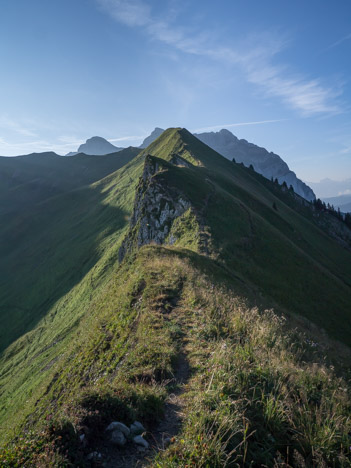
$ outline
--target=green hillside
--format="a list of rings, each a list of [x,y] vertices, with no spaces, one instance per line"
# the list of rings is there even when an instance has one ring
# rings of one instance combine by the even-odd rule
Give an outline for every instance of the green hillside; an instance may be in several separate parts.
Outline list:
[[[36,154],[14,158],[0,158],[1,181],[0,208],[0,351],[33,327],[50,309],[57,300],[68,292],[96,263],[108,237],[117,233],[125,223],[124,202],[120,205],[110,205],[104,184],[89,185],[123,166],[134,158],[140,150],[130,148],[115,154],[97,157],[81,154],[68,158],[61,157],[52,153]],[[129,186],[129,177],[123,182]]]
[[[88,454],[99,452],[106,466],[203,467],[242,466],[350,466],[351,439],[349,366],[351,282],[351,253],[318,227],[311,206],[246,168],[225,159],[183,129],[170,129],[123,167],[92,184],[69,189],[35,205],[34,209],[3,231],[1,257],[4,261],[1,314],[0,409],[0,440],[3,445],[0,466],[94,466],[97,462]],[[136,418],[143,423],[151,448],[146,452],[137,451],[131,441],[121,450],[108,443],[105,428],[112,420],[131,424]],[[171,438],[168,448],[163,444],[166,435]],[[86,446],[79,441],[83,433]]]
[[[13,157],[0,157],[0,217],[18,210],[23,212],[25,208],[30,207],[37,202],[62,193],[97,181],[120,168],[140,152],[138,148],[129,147],[119,152],[99,157],[91,156],[81,153],[68,158],[60,156],[52,152],[42,153],[35,153],[23,156]],[[11,220],[9,216],[5,220]]]

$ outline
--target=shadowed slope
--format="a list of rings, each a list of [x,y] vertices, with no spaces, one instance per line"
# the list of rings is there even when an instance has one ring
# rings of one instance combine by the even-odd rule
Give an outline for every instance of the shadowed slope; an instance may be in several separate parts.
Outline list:
[[[12,440],[0,456],[33,466],[92,466],[87,455],[101,449],[104,464],[124,458],[163,468],[186,466],[277,466],[346,466],[350,453],[350,388],[345,370],[349,350],[329,338],[350,344],[350,253],[322,231],[314,221],[312,208],[293,194],[282,191],[257,174],[218,155],[184,129],[169,129],[124,167],[88,188],[97,198],[77,196],[77,204],[69,217],[76,239],[59,234],[56,241],[65,248],[63,257],[72,255],[72,262],[62,266],[68,275],[78,260],[66,244],[78,251],[81,240],[90,240],[84,250],[87,268],[46,311],[35,327],[5,350],[0,363],[0,440]],[[155,450],[135,458],[136,448],[130,440],[121,451],[112,448],[105,429],[113,419],[129,424],[137,418],[146,426],[148,440]],[[167,432],[175,437],[170,448],[163,453],[158,442]],[[50,200],[59,214],[62,196]],[[125,254],[122,263],[117,260],[122,246]],[[53,235],[59,224],[53,223],[49,231]],[[46,268],[48,280],[56,273]],[[77,214],[82,206],[83,219]]]
[[[3,215],[0,233],[0,253],[1,257],[0,274],[0,351],[7,347],[12,341],[31,329],[51,308],[57,300],[71,290],[98,261],[111,239],[116,238],[127,222],[128,212],[133,200],[133,183],[138,177],[134,171],[136,162],[129,163],[126,169],[122,168],[115,174],[91,186],[84,186],[86,181],[98,177],[96,173],[104,173],[113,167],[129,160],[136,151],[126,152],[125,159],[116,161],[114,157],[101,157],[102,167],[89,166],[92,157],[81,155],[56,160],[60,170],[54,170],[44,156],[34,158],[41,168],[45,168],[43,177],[45,184],[53,179],[55,173],[58,178],[59,194],[49,196],[48,185],[43,185],[40,194],[41,201],[33,202],[25,209],[12,204],[14,211],[6,222],[7,216]],[[29,177],[30,172],[22,168],[24,176]],[[81,172],[85,164],[89,165],[85,174]],[[76,189],[71,189],[77,174]],[[28,190],[27,186],[22,190],[22,195]],[[34,166],[31,162],[30,167],[34,171]],[[120,183],[117,189],[115,180]]]

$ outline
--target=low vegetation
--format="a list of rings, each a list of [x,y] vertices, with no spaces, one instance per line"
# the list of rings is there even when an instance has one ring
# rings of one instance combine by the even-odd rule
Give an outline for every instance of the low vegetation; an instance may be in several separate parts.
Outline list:
[[[156,468],[185,467],[351,467],[350,330],[350,252],[322,231],[311,215],[311,208],[251,170],[223,159],[184,130],[170,129],[120,170],[89,186],[59,196],[49,201],[50,211],[35,208],[39,221],[48,220],[44,236],[28,244],[21,237],[20,250],[9,250],[8,265],[28,253],[28,260],[19,271],[25,273],[23,295],[15,299],[20,304],[27,290],[34,320],[30,321],[22,309],[17,309],[23,331],[10,329],[9,337],[3,337],[0,365],[0,467],[96,467],[96,462],[87,456],[97,451],[111,467],[119,463],[118,453],[108,452],[105,429],[114,419],[129,425],[136,419],[143,423],[152,450],[140,455],[129,442],[129,466],[136,466],[137,456],[143,457],[142,464]],[[164,245],[155,245],[151,236],[141,249],[134,242],[119,265],[118,254],[132,215],[136,188],[148,190],[148,181],[138,185],[146,157],[163,169],[149,177],[153,187],[160,187],[167,196],[172,193],[185,198],[188,207],[174,220],[170,214]],[[148,229],[146,198],[141,192],[139,210]],[[24,220],[30,227],[29,233],[37,233],[40,222]],[[34,258],[41,260],[30,276],[28,272]],[[161,437],[161,432],[171,435],[166,445]],[[152,220],[159,222],[156,202]],[[3,322],[11,324],[14,319],[4,314]],[[135,222],[135,236],[141,224]],[[2,299],[12,310],[5,294]]]
[[[176,376],[179,354],[184,354],[191,370],[181,396],[182,410],[186,415],[181,431],[167,450],[159,452],[151,463],[156,467],[198,466],[349,466],[351,421],[350,417],[350,389],[347,376],[341,377],[324,357],[325,343],[321,346],[313,337],[301,333],[276,312],[252,306],[239,285],[233,286],[224,272],[197,254],[169,248],[144,247],[131,264],[126,263],[94,306],[94,311],[82,324],[76,334],[85,333],[85,343],[73,343],[51,384],[28,422],[22,439],[8,445],[2,455],[2,466],[48,466],[49,461],[54,466],[85,466],[87,453],[97,447],[107,425],[116,418],[128,424],[137,417],[146,425],[150,441],[163,412],[164,403],[178,382],[171,377]],[[79,445],[79,436],[82,432],[88,436],[89,446],[85,448]],[[37,428],[35,436],[28,430]],[[119,284],[124,284],[122,294]]]

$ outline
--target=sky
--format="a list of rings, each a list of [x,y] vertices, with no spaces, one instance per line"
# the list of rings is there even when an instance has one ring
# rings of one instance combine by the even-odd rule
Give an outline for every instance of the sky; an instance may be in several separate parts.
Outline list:
[[[338,180],[351,179],[351,0],[330,1],[326,0],[217,0],[161,0],[0,0],[0,155],[8,156],[53,150],[59,154],[73,151],[88,138],[96,135],[104,137],[117,146],[137,145],[156,127],[184,127],[191,131],[216,131],[225,127],[235,134],[280,155],[302,180],[314,182],[327,178]]]

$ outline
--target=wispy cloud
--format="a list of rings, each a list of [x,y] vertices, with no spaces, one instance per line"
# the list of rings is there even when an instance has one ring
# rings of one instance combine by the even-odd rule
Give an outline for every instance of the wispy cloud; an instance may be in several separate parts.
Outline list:
[[[119,142],[128,141],[141,140],[145,138],[149,135],[144,134],[146,135],[138,136],[126,136],[112,139],[108,139],[109,142]]]
[[[274,63],[279,52],[286,47],[285,41],[268,35],[264,35],[249,44],[239,44],[235,47],[231,47],[221,44],[214,44],[209,33],[196,33],[186,28],[177,26],[172,19],[159,18],[153,14],[151,6],[144,0],[96,0],[101,7],[117,21],[133,28],[140,28],[153,40],[159,41],[185,53],[206,57],[218,61],[224,62],[240,68],[246,76],[247,81],[264,91],[264,95],[279,98],[289,107],[299,112],[304,116],[339,113],[343,110],[337,99],[341,94],[341,86],[335,90],[323,85],[319,79],[311,79]],[[338,42],[347,40],[347,37]]]
[[[349,145],[347,146],[341,150],[340,151],[339,153],[342,154],[351,154],[351,145]]]
[[[86,141],[75,136],[64,135],[57,137],[56,141],[49,141],[40,139],[21,141],[11,141],[11,139],[0,137],[0,156],[13,156],[35,152],[46,152],[53,151],[59,154],[65,154],[70,151],[76,151],[81,144]],[[130,141],[134,142],[139,140],[140,142],[148,135],[146,134],[141,136],[126,136],[112,139],[108,138],[108,141],[112,143]]]
[[[24,136],[32,137],[36,137],[37,135],[32,129],[28,128],[28,126],[19,121],[16,121],[12,119],[5,115],[1,115],[3,116],[0,116],[0,128],[3,129],[8,130],[17,134]]]
[[[351,39],[351,33],[345,36],[333,43],[324,50],[326,51],[330,50],[332,49]]]
[[[225,128],[231,128],[243,126],[258,125],[270,123],[273,123],[285,121],[287,119],[277,119],[275,120],[267,120],[261,121],[247,122],[233,123],[229,124],[217,125],[199,128],[200,129],[193,130],[193,132],[201,132],[212,131]]]
[[[18,142],[19,141],[14,142],[10,140],[0,137],[0,156],[13,156],[27,154],[33,152],[46,152],[53,151],[59,154],[64,154],[71,150],[75,150],[76,146],[72,143],[50,142],[45,140],[37,139],[32,141]]]

